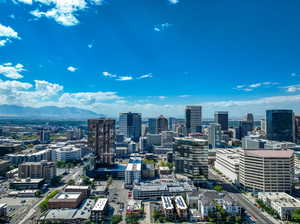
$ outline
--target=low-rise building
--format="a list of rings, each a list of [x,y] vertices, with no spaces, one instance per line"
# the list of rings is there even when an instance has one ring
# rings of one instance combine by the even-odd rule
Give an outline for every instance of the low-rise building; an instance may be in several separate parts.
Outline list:
[[[297,199],[283,192],[259,192],[258,194],[258,198],[264,202],[266,204],[274,209],[282,220],[288,220],[291,216],[292,212],[296,209],[300,209],[300,201]]]
[[[79,192],[62,192],[56,195],[56,196],[48,201],[48,205],[49,209],[53,209],[70,208],[76,208],[81,204],[84,199],[84,197],[83,193]]]
[[[162,202],[162,206],[163,212],[165,216],[165,217],[169,218],[173,218],[175,213],[174,212],[174,207],[172,202],[172,198],[171,197],[163,196],[161,198]]]
[[[172,170],[168,167],[159,167],[159,174],[162,175],[170,175],[172,172]]]
[[[142,209],[142,202],[139,200],[135,200],[131,199],[127,201],[126,215],[127,214],[134,214],[139,215],[141,214],[143,210]]]
[[[10,185],[9,185],[11,189],[21,190],[32,189],[38,189],[42,188],[42,187],[44,183],[44,179],[33,179],[27,178],[25,179],[16,179],[12,182],[10,182]]]
[[[183,195],[187,193],[188,192],[194,192],[198,189],[192,184],[188,182],[181,182],[174,180],[164,180],[158,179],[160,180],[156,180],[149,183],[142,183],[134,185],[132,192],[133,192],[133,198],[136,200],[158,199],[162,196],[174,196]]]
[[[52,223],[60,223],[69,224],[80,223],[84,223],[90,220],[91,215],[91,211],[94,205],[94,201],[89,199],[82,203],[79,208],[75,209],[51,209],[49,210],[40,218],[39,223],[51,222]]]
[[[98,223],[102,220],[103,220],[104,216],[105,216],[108,205],[108,199],[106,198],[101,198],[99,199],[98,199],[95,205],[91,211],[91,221]]]
[[[35,197],[38,191],[39,190],[22,190],[20,191],[12,191],[7,195],[10,197],[25,197],[23,198]]]
[[[208,190],[200,194],[198,209],[199,209],[201,216],[201,218],[205,220],[207,219],[210,212],[214,212],[216,210],[216,206],[218,205],[222,207],[228,214],[233,215],[240,215],[241,213],[241,209],[239,205],[230,197],[226,194],[217,192],[217,191]]]
[[[141,180],[142,173],[141,172],[141,162],[133,162],[128,164],[126,169],[125,172],[125,185],[129,186],[135,183],[139,183]]]
[[[77,186],[69,185],[63,190],[66,192],[77,192],[82,193],[84,199],[87,199],[90,194],[91,190],[89,186]]]
[[[186,219],[188,216],[188,208],[182,196],[176,196],[174,199],[176,211],[177,213],[177,217],[178,215],[179,219]]]

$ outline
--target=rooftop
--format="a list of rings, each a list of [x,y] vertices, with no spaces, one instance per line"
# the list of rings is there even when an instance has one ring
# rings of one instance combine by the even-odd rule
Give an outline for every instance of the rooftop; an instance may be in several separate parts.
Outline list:
[[[188,209],[187,208],[187,206],[182,196],[176,196],[175,199],[176,207],[182,210]]]
[[[80,197],[81,193],[71,192],[61,192],[63,193],[59,193],[55,199],[64,200],[71,200],[78,199]]]
[[[98,199],[92,210],[95,211],[103,211],[108,201],[108,199],[106,198],[102,198]]]
[[[290,150],[262,150],[264,149],[258,150],[252,150],[246,149],[248,150],[244,150],[245,155],[252,156],[264,157],[271,158],[289,158],[293,156],[294,155],[294,151]]]
[[[89,188],[89,186],[81,186],[69,185],[64,189],[77,189],[88,190]]]
[[[162,204],[164,209],[170,210],[174,208],[173,206],[171,197],[167,197],[163,196],[161,197],[162,201]]]
[[[294,198],[286,193],[282,192],[260,192],[259,194],[259,198],[260,196],[268,198],[273,203],[277,204],[277,206],[282,207],[295,207],[300,208],[300,201],[295,198]]]

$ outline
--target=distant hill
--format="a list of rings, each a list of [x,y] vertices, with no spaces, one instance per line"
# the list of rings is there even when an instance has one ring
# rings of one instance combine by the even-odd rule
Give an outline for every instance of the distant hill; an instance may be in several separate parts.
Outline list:
[[[101,117],[105,116],[102,114],[98,114],[92,111],[78,108],[74,107],[64,107],[48,106],[36,108],[13,105],[0,105],[0,117],[5,118],[19,118],[42,119],[51,119],[70,120],[68,119],[74,120],[85,119],[90,118]]]

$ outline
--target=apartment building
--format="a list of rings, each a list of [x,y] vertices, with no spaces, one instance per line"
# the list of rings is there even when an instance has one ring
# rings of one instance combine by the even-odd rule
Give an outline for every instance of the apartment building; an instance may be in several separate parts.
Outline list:
[[[28,162],[20,164],[19,163],[18,172],[18,177],[23,179],[28,178],[37,179],[42,178],[46,179],[50,179],[56,176],[56,167],[54,163],[52,162],[43,161],[41,162]]]

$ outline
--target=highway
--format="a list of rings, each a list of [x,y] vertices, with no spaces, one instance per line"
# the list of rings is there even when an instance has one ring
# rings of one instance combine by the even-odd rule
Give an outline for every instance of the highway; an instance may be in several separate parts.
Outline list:
[[[262,213],[257,207],[247,200],[235,186],[229,183],[223,181],[222,177],[215,173],[214,171],[210,170],[209,177],[209,179],[215,180],[219,182],[222,186],[224,190],[228,192],[231,197],[242,207],[247,211],[247,213],[254,217],[255,217],[256,221],[257,224],[276,224]]]

